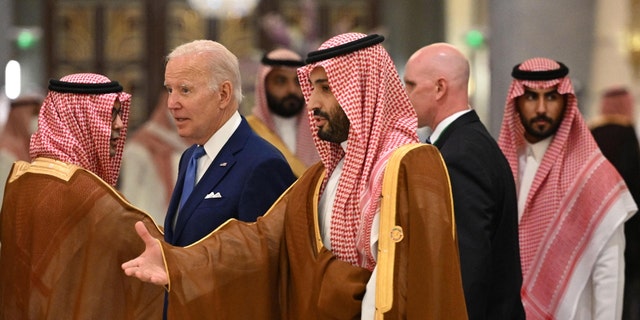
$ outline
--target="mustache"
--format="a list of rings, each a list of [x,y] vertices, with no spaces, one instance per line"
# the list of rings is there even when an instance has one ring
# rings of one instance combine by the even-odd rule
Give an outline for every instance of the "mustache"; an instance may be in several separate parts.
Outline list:
[[[552,119],[544,115],[542,115],[535,117],[530,120],[529,123],[532,124],[538,121],[544,121],[550,123],[554,122],[553,121]]]
[[[320,111],[322,110],[317,109],[313,109],[313,115],[316,116],[325,117],[323,118],[329,119],[329,115],[327,113]]]
[[[290,94],[282,98],[282,100],[289,100],[304,101],[304,98],[298,95],[294,94]]]

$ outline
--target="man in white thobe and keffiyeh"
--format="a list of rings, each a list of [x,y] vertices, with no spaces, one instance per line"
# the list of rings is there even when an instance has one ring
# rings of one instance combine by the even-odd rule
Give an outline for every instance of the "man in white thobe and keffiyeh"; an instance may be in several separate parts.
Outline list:
[[[246,117],[248,123],[257,134],[275,146],[285,157],[296,177],[301,176],[307,168],[320,160],[319,156],[314,144],[305,107],[305,103],[298,79],[296,69],[304,65],[303,59],[296,53],[288,49],[278,48],[265,54],[257,73],[255,88],[256,103],[251,114]]]
[[[621,319],[624,276],[624,222],[636,212],[637,207],[625,183],[611,163],[603,156],[578,109],[575,93],[565,65],[546,58],[532,58],[514,67],[512,74],[514,79],[508,93],[499,143],[512,168],[518,190],[519,229],[523,278],[522,299],[528,319]]]

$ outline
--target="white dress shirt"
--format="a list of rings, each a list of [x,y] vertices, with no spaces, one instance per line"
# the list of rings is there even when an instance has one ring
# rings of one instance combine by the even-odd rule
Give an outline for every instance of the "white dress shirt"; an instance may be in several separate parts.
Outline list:
[[[523,150],[520,150],[518,158],[519,158],[517,187],[518,199],[518,222],[522,217],[525,203],[531,187],[534,178],[541,161],[553,137],[552,136],[533,144],[527,143]]]
[[[200,180],[217,155],[227,142],[239,126],[242,120],[242,118],[237,110],[226,123],[214,133],[204,145],[204,147],[206,154],[198,159],[196,179],[196,183]]]

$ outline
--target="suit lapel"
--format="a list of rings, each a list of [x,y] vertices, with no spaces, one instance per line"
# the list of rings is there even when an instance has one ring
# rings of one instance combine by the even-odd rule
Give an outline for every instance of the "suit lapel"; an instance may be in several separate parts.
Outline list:
[[[173,244],[174,233],[172,227],[174,218],[176,214],[180,200],[180,196],[182,192],[188,161],[195,148],[195,144],[189,148],[182,154],[181,159],[179,165],[178,177],[175,185],[167,211],[165,218],[164,226],[164,230],[165,240],[169,243]]]
[[[206,195],[211,192],[219,192],[224,196],[224,190],[216,190],[217,187],[224,178],[228,178],[228,174],[236,162],[236,154],[244,148],[251,131],[246,121],[243,117],[240,125],[225,144],[216,157],[207,169],[200,181],[198,182],[193,191],[185,203],[184,207],[179,213],[175,228],[175,232],[173,239],[179,239],[187,223],[197,208],[203,202]],[[184,181],[184,172],[182,172],[179,180]]]

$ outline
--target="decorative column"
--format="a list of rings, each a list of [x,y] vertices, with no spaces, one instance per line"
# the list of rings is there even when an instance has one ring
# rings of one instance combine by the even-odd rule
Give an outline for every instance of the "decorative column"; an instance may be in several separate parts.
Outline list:
[[[543,56],[561,61],[569,67],[572,80],[576,89],[580,108],[588,107],[588,98],[584,93],[589,90],[588,85],[591,74],[595,10],[595,0],[536,1],[524,0],[505,1],[501,0],[489,0],[489,39],[491,82],[490,117],[488,126],[494,138],[498,136],[501,124],[507,91],[512,79],[510,74],[514,65],[531,57]],[[607,0],[607,4],[612,7],[611,1]]]

